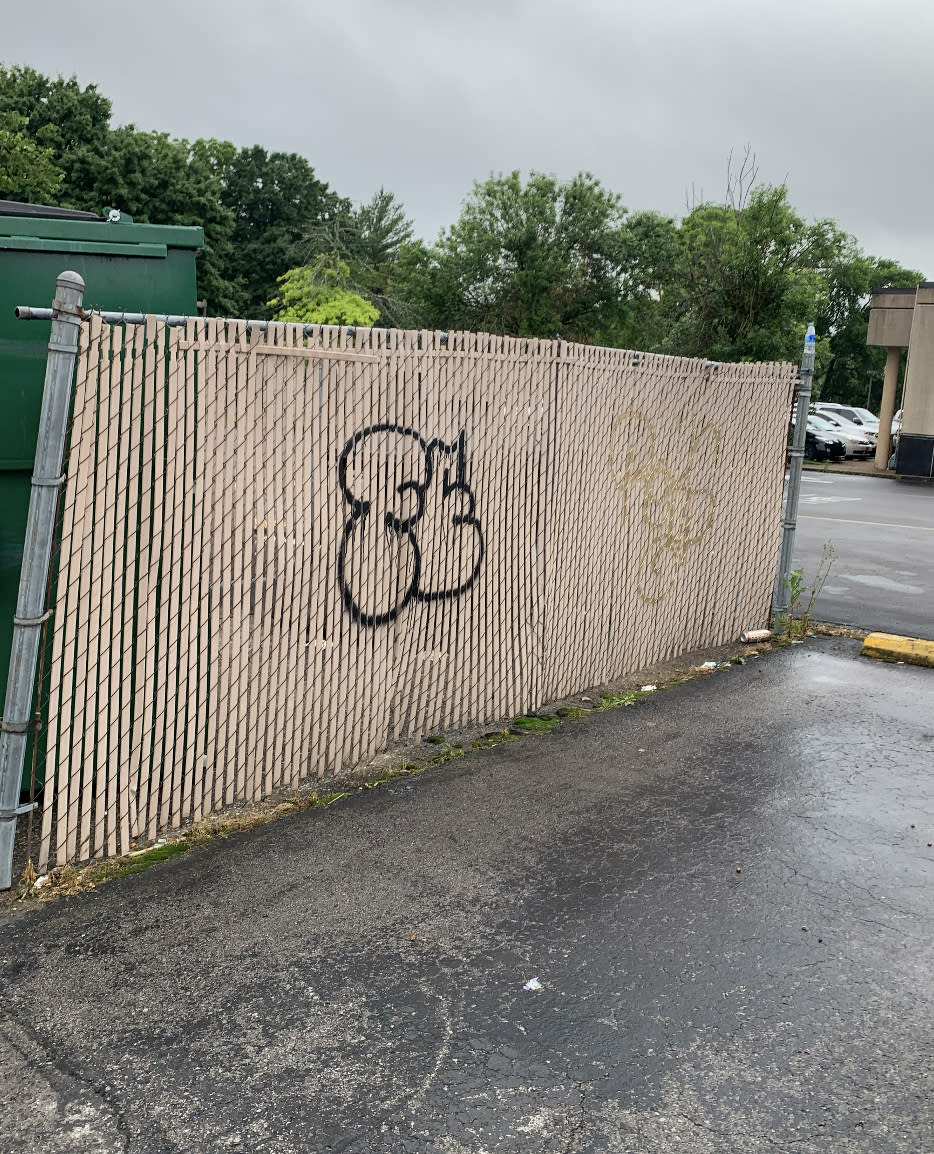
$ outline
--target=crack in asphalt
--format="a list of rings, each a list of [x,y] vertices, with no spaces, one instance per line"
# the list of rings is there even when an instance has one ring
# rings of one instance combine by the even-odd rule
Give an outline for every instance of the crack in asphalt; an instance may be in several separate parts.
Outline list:
[[[576,1108],[577,1116],[576,1120],[568,1118],[569,1127],[568,1142],[562,1154],[573,1154],[586,1124],[586,1103],[589,1083],[574,1081],[579,1097],[579,1101]]]
[[[7,1005],[4,1017],[7,1024],[20,1031],[41,1053],[49,1069],[59,1075],[61,1079],[86,1087],[105,1109],[108,1117],[112,1118],[121,1141],[124,1154],[131,1154],[133,1135],[126,1115],[108,1096],[106,1085],[88,1076],[74,1063],[52,1049],[30,1021],[18,1017]],[[10,1034],[9,1029],[3,1029],[4,1040],[21,1058],[27,1066],[32,1064],[33,1058]],[[58,1100],[60,1109],[68,1099],[65,1087],[53,1084],[59,1079],[48,1078],[49,1087]],[[0,1028],[4,1020],[0,1019]]]

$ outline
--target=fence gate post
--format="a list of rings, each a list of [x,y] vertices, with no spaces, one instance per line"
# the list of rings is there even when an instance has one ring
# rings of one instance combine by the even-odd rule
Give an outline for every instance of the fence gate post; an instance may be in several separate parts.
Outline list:
[[[812,322],[807,328],[799,374],[794,432],[785,495],[782,523],[782,537],[780,555],[773,593],[772,614],[772,625],[792,611],[790,581],[792,569],[792,559],[798,513],[802,468],[806,444],[806,426],[809,409],[814,370],[816,337],[815,327]]]
[[[79,274],[66,270],[57,278],[38,435],[11,652],[9,675],[0,732],[0,891],[12,886],[12,858],[17,815],[30,811],[32,805],[18,806],[26,746],[32,718],[32,701],[40,636],[43,623],[59,490],[64,478],[61,474],[85,283]]]

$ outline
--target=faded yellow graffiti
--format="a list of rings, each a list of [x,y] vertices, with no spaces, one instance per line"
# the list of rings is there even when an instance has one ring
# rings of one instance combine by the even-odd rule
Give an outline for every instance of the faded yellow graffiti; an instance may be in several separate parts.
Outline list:
[[[662,601],[674,586],[690,550],[700,545],[713,528],[717,501],[714,485],[723,437],[722,428],[703,422],[687,430],[684,417],[678,429],[667,431],[662,449],[653,422],[640,412],[627,411],[616,416],[611,427],[610,471],[621,493],[626,517],[635,515],[646,532],[641,573],[635,589],[641,599],[653,604]],[[678,460],[677,469],[669,462]]]

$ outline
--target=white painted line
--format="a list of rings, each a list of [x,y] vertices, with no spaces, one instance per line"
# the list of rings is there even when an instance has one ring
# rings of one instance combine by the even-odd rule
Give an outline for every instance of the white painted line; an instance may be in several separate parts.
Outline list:
[[[801,501],[811,504],[826,503],[858,502],[864,499],[860,497],[846,497],[832,496],[812,495],[809,494],[802,496]]]
[[[878,527],[934,532],[934,526],[925,526],[911,525],[864,520],[849,519],[817,515],[800,514],[798,519],[811,519]]]

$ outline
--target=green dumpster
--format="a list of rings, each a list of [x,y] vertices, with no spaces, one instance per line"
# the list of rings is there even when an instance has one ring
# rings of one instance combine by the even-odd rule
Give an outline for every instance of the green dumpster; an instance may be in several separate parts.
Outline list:
[[[50,327],[50,322],[16,320],[14,310],[17,305],[50,307],[58,274],[66,268],[78,272],[85,280],[84,308],[112,311],[195,315],[197,306],[195,256],[204,243],[202,228],[137,224],[126,218],[105,220],[88,213],[0,200],[0,425],[0,712],[4,701],[28,505]]]

